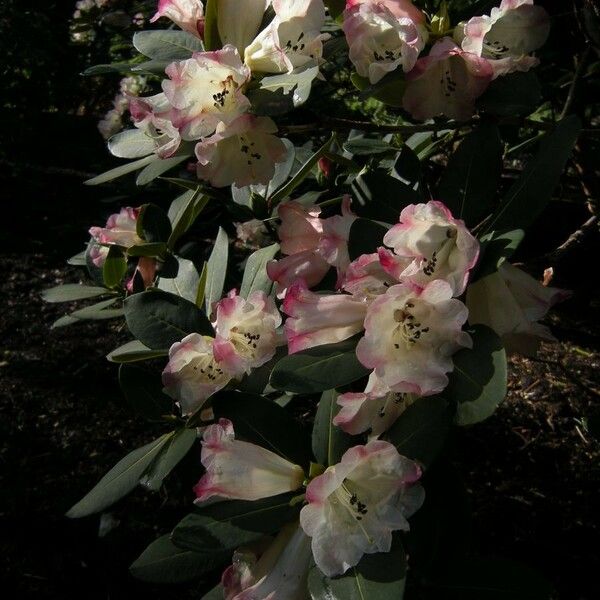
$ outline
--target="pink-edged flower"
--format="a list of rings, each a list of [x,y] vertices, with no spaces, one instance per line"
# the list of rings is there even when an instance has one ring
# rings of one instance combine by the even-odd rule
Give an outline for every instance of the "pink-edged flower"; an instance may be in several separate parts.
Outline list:
[[[201,0],[159,0],[157,13],[149,20],[153,23],[162,17],[167,17],[182,29],[198,37],[202,37],[204,28],[204,8]]]
[[[262,220],[252,219],[245,222],[239,222],[235,223],[237,240],[238,245],[243,248],[256,250],[267,244],[269,239],[267,228]]]
[[[207,427],[203,434],[201,459],[206,471],[194,489],[199,503],[214,497],[244,500],[256,500],[298,490],[304,481],[303,469],[272,452],[257,445],[235,439],[233,424],[228,419],[220,419],[218,423]]]
[[[425,14],[413,4],[412,0],[346,0],[346,8],[347,10],[363,4],[371,5],[376,4],[383,6],[387,9],[397,18],[407,18],[420,25],[424,24],[425,20]]]
[[[380,248],[378,253],[366,254],[360,256],[350,264],[346,271],[341,284],[341,288],[355,297],[369,302],[378,296],[385,293],[390,286],[399,283],[398,279],[389,273],[390,269],[385,270],[379,257],[392,254],[384,248]],[[395,256],[392,260],[396,266],[397,261],[403,260]],[[409,262],[404,258],[405,263]]]
[[[338,287],[342,279],[344,273],[350,262],[348,244],[350,229],[356,218],[351,209],[351,199],[349,195],[345,195],[342,201],[341,210],[341,215],[335,215],[323,220],[323,234],[316,251],[321,256],[331,265],[337,268],[338,274]]]
[[[250,44],[257,34],[263,19],[266,8],[270,5],[270,0],[244,0],[243,9],[241,9],[239,0],[217,0],[217,19],[219,35],[221,41],[223,45],[230,44],[236,47],[243,58],[245,49]]]
[[[100,244],[110,245],[114,244],[128,248],[142,242],[141,238],[137,234],[136,226],[140,208],[124,207],[117,213],[110,215],[104,228],[98,227],[91,227],[89,232],[93,239]]]
[[[349,338],[363,330],[367,307],[367,303],[348,294],[317,294],[310,291],[302,280],[298,280],[288,289],[283,305],[283,311],[289,316],[285,323],[284,327],[288,343],[288,350],[289,354],[319,345],[335,343]]]
[[[102,268],[105,262],[109,252],[109,248],[107,246],[103,246],[96,243],[92,242],[89,248],[89,256],[93,264],[98,268]]]
[[[325,260],[313,251],[309,250],[286,256],[278,260],[270,261],[267,265],[266,270],[269,278],[276,283],[277,295],[280,298],[284,297],[287,289],[298,280],[303,280],[310,287],[317,285],[325,276],[331,267]]]
[[[325,21],[325,8],[322,0],[273,0],[272,5],[275,12],[275,16],[269,25],[263,30],[245,50],[245,61],[252,71],[256,71],[268,73],[280,73],[291,72],[295,69],[317,62],[321,59],[323,40],[329,37],[325,34],[320,34]]]
[[[245,112],[250,106],[250,102],[243,93],[242,88],[249,79],[251,71],[242,62],[236,48],[227,44],[223,49],[211,52],[195,52],[190,59],[171,63],[165,71],[169,79],[163,81],[162,88],[169,102],[177,111],[177,118],[174,124],[179,130],[184,140],[197,140],[214,132],[220,122],[230,123]]]
[[[465,51],[455,44],[451,38],[445,37],[434,44],[428,56],[419,59],[413,70],[407,74],[407,86],[403,99],[403,106],[415,119],[424,120],[440,115],[444,115],[457,120],[467,120],[473,113],[476,99],[486,90],[493,76],[492,66],[486,59]]]
[[[341,407],[339,412],[332,422],[350,435],[357,435],[369,430],[371,436],[377,437],[387,430],[410,405],[417,399],[413,394],[407,393],[394,392],[372,372],[364,392],[358,393],[347,393],[340,395],[337,399],[337,404]]]
[[[192,333],[170,347],[169,354],[169,360],[162,374],[162,379],[165,393],[178,402],[184,416],[191,415],[201,407],[209,396],[226,386],[231,379],[231,375],[225,371],[215,358],[213,350],[214,339],[196,333]]]
[[[278,215],[281,221],[278,231],[280,242],[281,252],[286,255],[291,255],[306,251],[313,251],[318,248],[323,232],[323,222],[320,218],[321,209],[314,205],[306,206],[294,201],[280,203],[277,209]]]
[[[449,283],[455,296],[459,296],[465,289],[471,269],[475,266],[479,255],[479,243],[470,233],[462,220],[456,219],[443,203],[436,201],[431,201],[425,204],[409,205],[401,212],[399,224],[392,227],[384,236],[384,244],[392,248],[397,256],[410,261],[396,259],[390,254],[380,253],[380,259],[384,268],[398,280],[409,281],[423,287],[432,280],[443,279]]]
[[[547,39],[550,29],[550,19],[545,9],[539,6],[534,6],[534,0],[502,0],[500,6],[492,9],[490,15],[475,16],[466,23],[462,31],[457,27],[457,33],[464,35],[461,45],[464,50],[489,60],[494,71],[494,78],[516,71],[526,71],[538,64],[539,60],[529,54],[542,46]]]
[[[163,159],[172,156],[177,150],[182,142],[179,130],[173,123],[177,118],[177,113],[169,103],[165,95],[161,93],[151,97],[140,98],[134,97],[129,97],[129,108],[135,127],[146,134],[154,143],[156,154]]]
[[[508,352],[516,352],[529,356],[535,355],[541,341],[556,341],[549,329],[537,322],[544,317],[553,305],[569,297],[570,292],[556,288],[545,286],[523,271],[507,262],[503,262],[497,271],[471,284],[467,289],[466,301],[469,311],[469,323],[487,325],[496,331]]]
[[[443,280],[434,280],[424,288],[408,284],[400,284],[390,287],[385,294],[377,298],[369,305],[365,322],[365,336],[359,341],[356,351],[358,359],[365,367],[375,369],[376,376],[391,389],[397,392],[412,393],[421,396],[441,392],[448,383],[447,373],[453,370],[452,355],[462,347],[472,347],[472,341],[469,335],[461,329],[467,318],[468,311],[464,303],[452,298],[452,287]]]
[[[312,539],[311,544],[315,563],[326,576],[340,575],[359,562],[364,554],[390,551],[393,531],[409,529],[408,518],[422,505],[424,498],[423,487],[417,483],[422,472],[416,463],[400,455],[393,445],[384,441],[374,440],[363,446],[356,446],[345,452],[340,463],[330,467],[321,475],[312,480],[307,487],[306,495],[307,505],[302,508],[300,515],[301,526]]]
[[[254,291],[245,300],[234,290],[216,304],[215,341],[213,346],[215,357],[229,373],[239,376],[266,363],[274,356],[280,339],[277,330],[283,320],[272,299],[261,291]]]
[[[239,188],[254,184],[267,185],[275,173],[275,164],[284,160],[286,155],[286,148],[280,138],[276,137],[277,127],[271,118],[245,114],[228,124],[222,122],[217,125],[216,132],[210,137],[204,139],[196,144],[195,151],[198,160],[197,173],[199,178],[207,180],[215,187],[222,187],[234,184]]]
[[[410,71],[414,66],[425,44],[425,40],[421,30],[414,21],[407,17],[398,18],[383,4],[376,2],[369,2],[355,5],[344,13],[343,29],[349,46],[349,56],[358,74],[369,79],[370,83],[375,84],[387,74],[401,67],[404,72]]]
[[[297,523],[290,523],[284,527],[258,560],[252,563],[248,555],[234,556],[234,564],[226,570],[222,579],[225,600],[307,600],[307,576],[312,556],[310,540]]]

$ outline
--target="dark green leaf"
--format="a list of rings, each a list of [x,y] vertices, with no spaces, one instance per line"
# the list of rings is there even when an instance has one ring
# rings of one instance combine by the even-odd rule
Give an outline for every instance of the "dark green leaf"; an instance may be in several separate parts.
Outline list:
[[[247,93],[247,97],[251,101],[253,113],[262,116],[271,116],[282,115],[290,112],[295,109],[294,100],[294,95],[293,90],[287,91],[280,86],[279,89],[273,90],[258,88],[251,90]]]
[[[43,291],[41,295],[44,301],[51,303],[69,302],[96,297],[114,293],[104,287],[87,286],[78,284],[64,284]]]
[[[350,230],[348,244],[349,255],[351,260],[355,260],[362,255],[377,252],[377,248],[383,245],[383,238],[388,230],[386,227],[372,220],[363,218],[357,218],[352,224]]]
[[[443,446],[452,424],[453,416],[446,400],[439,396],[431,396],[417,399],[399,418],[383,437],[396,446],[399,453],[411,459],[420,461],[425,467],[429,467]]]
[[[205,4],[205,11],[204,34],[203,38],[206,51],[216,50],[222,47],[222,43],[220,39],[218,28],[218,0],[207,0]]]
[[[380,139],[376,139],[361,137],[356,137],[348,140],[343,146],[344,150],[354,155],[363,156],[376,155],[398,151],[397,149]]]
[[[274,258],[279,249],[279,244],[273,244],[269,246],[258,250],[251,254],[247,261],[240,290],[240,296],[247,298],[250,293],[254,291],[262,291],[270,295],[273,287],[273,283],[268,276],[266,270],[267,263]]]
[[[352,446],[354,442],[351,436],[332,423],[340,408],[337,404],[338,393],[332,389],[322,393],[315,417],[312,435],[312,449],[317,462],[324,466],[328,466],[333,465],[339,462],[344,452]]]
[[[460,425],[470,425],[484,420],[493,414],[496,408],[505,399],[507,388],[507,370],[506,355],[500,339],[496,333],[488,327],[481,325],[476,325],[469,331],[473,340],[473,349],[462,349],[453,356],[454,366],[454,371],[450,374],[448,386],[444,392],[444,396],[457,402],[456,422]]]
[[[343,13],[346,4],[345,0],[324,0],[324,3],[328,10],[332,18],[336,19],[338,17]]]
[[[194,52],[200,52],[204,51],[202,40],[198,37],[184,31],[176,30],[148,30],[144,31],[136,32],[133,37],[133,45],[139,52],[151,59],[169,61],[169,62],[183,60],[190,58]]]
[[[494,232],[484,235],[480,240],[480,258],[475,270],[471,278],[471,283],[488,275],[497,271],[500,265],[514,253],[524,238],[525,232],[519,229],[498,233]]]
[[[87,185],[99,185],[108,182],[142,168],[156,160],[154,154],[135,161],[124,164],[103,173],[84,182]]]
[[[218,566],[220,561],[191,551],[179,548],[172,543],[169,535],[164,535],[151,543],[130,567],[131,574],[138,579],[152,583],[168,583],[172,584],[188,582],[198,578],[204,574],[213,570]]]
[[[158,284],[158,288],[186,299],[195,304],[198,293],[198,289],[200,282],[200,276],[193,262],[186,259],[177,257],[176,260],[178,264],[178,271],[176,277],[172,278],[161,277]]]
[[[166,244],[163,242],[158,242],[156,243],[151,243],[139,244],[135,246],[128,248],[127,253],[129,256],[138,257],[136,256],[155,257],[161,257],[165,253],[166,249]]]
[[[219,584],[216,586],[201,598],[201,600],[223,600],[224,596],[224,590],[222,584]]]
[[[455,217],[465,220],[466,224],[471,227],[477,224],[492,208],[502,172],[502,162],[503,146],[497,126],[493,124],[482,124],[465,137],[450,158],[440,182],[437,197],[446,204]]]
[[[189,334],[195,332],[204,335],[213,335],[214,331],[207,317],[195,304],[175,295],[159,290],[150,290],[142,293],[135,294],[127,298],[124,303],[126,320],[131,333],[142,343],[154,350],[162,350],[179,341]]]
[[[399,152],[391,174],[394,177],[412,189],[418,188],[421,180],[421,163],[415,152],[408,145],[404,144]]]
[[[202,195],[200,187],[194,190],[186,192],[173,201],[169,209],[168,215],[172,225],[172,232],[168,242],[168,248],[173,249],[176,243],[183,234],[190,228],[207,204],[209,200],[208,196]]]
[[[495,79],[478,101],[478,106],[485,111],[498,116],[528,115],[537,108],[541,100],[541,87],[538,79],[534,72],[517,72]]]
[[[171,233],[171,223],[166,213],[161,208],[154,204],[144,204],[141,208],[136,225],[139,236],[143,238],[146,242],[155,243],[166,243]]]
[[[156,350],[152,350],[137,340],[133,340],[115,349],[107,355],[107,359],[112,362],[119,363],[125,363],[134,362],[152,359],[164,356],[168,354],[168,349]]]
[[[136,365],[122,364],[119,369],[119,384],[127,400],[131,405],[135,412],[152,421],[161,421],[167,415],[172,415],[173,401],[162,392],[163,387],[160,372]]]
[[[122,249],[117,246],[111,246],[108,253],[105,261],[103,265],[103,280],[107,288],[121,288],[121,283],[127,271],[127,262]]]
[[[211,254],[207,264],[207,277],[205,289],[205,304],[207,314],[210,314],[213,303],[221,299],[227,271],[229,239],[225,231],[220,228]]]
[[[358,361],[355,351],[357,340],[353,338],[338,343],[319,346],[290,355],[279,361],[272,372],[270,382],[273,388],[284,391],[299,393],[308,393],[321,392],[353,382],[367,375],[369,371]]]
[[[68,511],[67,516],[71,518],[79,518],[100,512],[133,490],[143,475],[150,467],[164,446],[174,433],[171,432],[138,449],[134,450],[113,467],[88,494]]]
[[[256,501],[241,501],[237,500],[217,503],[196,510],[185,518],[175,527],[171,539],[178,547],[210,555],[214,553],[229,553],[239,547],[252,542],[266,535],[276,532],[285,524],[297,518],[302,503],[289,504],[293,494],[285,494]]]

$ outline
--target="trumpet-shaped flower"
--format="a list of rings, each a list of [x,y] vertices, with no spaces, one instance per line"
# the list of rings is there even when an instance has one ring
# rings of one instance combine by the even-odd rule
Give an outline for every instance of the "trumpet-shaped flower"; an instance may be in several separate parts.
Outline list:
[[[505,261],[497,271],[468,286],[466,300],[469,311],[469,323],[487,325],[496,331],[508,352],[518,352],[529,356],[535,354],[541,341],[556,341],[549,329],[536,321],[544,317],[552,306],[570,296],[569,292],[554,287],[546,287],[525,272]]]
[[[165,71],[169,79],[163,81],[162,88],[169,102],[177,111],[177,118],[174,124],[180,131],[182,138],[186,140],[197,140],[214,132],[220,122],[230,123],[245,112],[251,104],[241,90],[250,77],[250,70],[242,62],[236,48],[227,44],[223,49],[212,52],[197,52],[189,59],[170,63]]]
[[[278,232],[282,254],[290,255],[306,251],[313,251],[317,249],[323,233],[323,222],[320,218],[321,209],[317,206],[313,205],[306,207],[293,200],[279,204],[277,211],[281,222]]]
[[[229,295],[218,302],[216,306],[216,337],[213,346],[215,357],[229,373],[239,376],[266,363],[274,356],[279,339],[277,329],[281,324],[281,316],[272,299],[261,291],[252,292],[247,299],[239,297],[234,289]]]
[[[320,570],[329,577],[341,574],[357,564],[364,554],[390,551],[393,531],[409,529],[408,518],[423,504],[424,491],[418,482],[421,472],[417,464],[399,454],[393,445],[384,441],[374,440],[363,446],[355,446],[346,452],[339,463],[329,468],[309,483],[306,493],[307,505],[301,509],[300,520],[303,529],[312,539],[311,543],[314,559]]]
[[[271,451],[251,443],[236,440],[232,423],[226,419],[220,419],[218,423],[208,426],[203,433],[201,461],[206,471],[194,489],[198,501],[202,502],[210,498],[215,497],[244,500],[256,500],[297,490],[304,482],[304,473],[301,467],[290,462]]]
[[[209,396],[226,386],[232,378],[216,360],[213,351],[213,339],[193,332],[187,336],[180,342],[173,344],[169,351],[169,361],[162,374],[162,379],[165,393],[177,401],[184,416],[191,415],[201,407]]]
[[[377,298],[369,305],[365,322],[365,336],[359,341],[356,352],[362,365],[375,370],[376,376],[391,389],[397,392],[412,393],[420,396],[434,394],[444,389],[448,382],[447,373],[453,370],[452,355],[462,347],[472,347],[472,341],[469,335],[461,329],[467,318],[468,311],[465,305],[452,297],[452,289],[448,283],[442,280],[435,280],[423,288],[409,284],[400,284],[390,287],[385,294]]]
[[[217,19],[219,35],[221,41],[223,45],[230,44],[236,47],[243,59],[245,49],[254,39],[258,32],[264,16],[265,11],[271,0],[245,0],[243,6],[243,10],[240,9],[240,4],[239,0],[217,0]]]
[[[381,256],[385,259],[393,254],[385,248],[380,248],[377,253],[361,255],[354,261],[349,266],[345,273],[341,286],[342,289],[356,297],[369,302],[378,296],[385,293],[390,286],[399,283],[399,280],[390,273],[390,269],[387,270],[383,268]],[[406,265],[408,260],[393,256],[387,261],[394,264],[395,270],[400,270],[397,265],[402,259]]]
[[[423,36],[416,23],[407,17],[398,18],[383,4],[374,2],[358,4],[345,12],[343,27],[349,46],[349,56],[358,74],[369,79],[371,84],[375,84],[387,74],[401,67],[404,72],[412,70],[425,43]]]
[[[550,30],[550,21],[548,13],[541,6],[535,6],[533,0],[502,0],[500,6],[492,9],[489,16],[485,15],[474,17],[465,24],[463,30],[462,49],[489,60],[492,66],[495,77],[517,71],[526,71],[538,64],[538,59],[529,54],[544,45]]]
[[[486,90],[493,76],[493,69],[489,61],[474,54],[463,50],[450,38],[446,37],[435,43],[431,49],[429,55],[418,60],[413,70],[406,75],[408,83],[403,99],[403,108],[416,119],[425,120],[439,115],[443,115],[458,120],[467,120],[473,113],[476,99]]]
[[[252,71],[256,71],[268,73],[289,73],[296,69],[319,61],[322,55],[322,43],[328,36],[320,33],[325,20],[325,8],[322,0],[273,0],[272,5],[275,12],[275,17],[271,22],[254,40],[245,50],[245,61]]]
[[[104,228],[98,227],[91,227],[89,232],[93,239],[100,244],[115,245],[123,246],[128,248],[142,242],[141,238],[137,235],[137,220],[139,213],[139,208],[124,207],[117,213],[110,215]]]
[[[149,20],[153,23],[162,17],[167,17],[182,29],[198,37],[202,37],[204,28],[204,8],[201,0],[159,0],[157,13]]]
[[[425,14],[413,4],[412,0],[346,0],[346,9],[348,10],[364,4],[369,5],[377,4],[383,6],[393,14],[397,18],[407,18],[419,25],[424,24],[425,20]]]
[[[275,172],[275,164],[285,159],[286,149],[282,141],[273,134],[277,132],[277,125],[269,118],[245,114],[228,124],[222,122],[217,125],[216,132],[196,145],[195,152],[198,160],[197,173],[199,178],[208,180],[214,187],[222,187],[234,184],[239,188],[253,184],[268,184]]]
[[[443,279],[449,283],[455,296],[460,295],[465,289],[470,271],[476,264],[479,253],[479,243],[470,233],[462,220],[455,219],[442,202],[431,201],[426,204],[410,205],[403,210],[400,216],[400,223],[391,228],[384,236],[384,243],[393,249],[396,255],[403,259],[410,259],[409,265],[405,260],[398,260],[390,254],[380,253],[380,259],[385,269],[398,280],[409,281],[423,287],[435,279]]]
[[[367,308],[367,303],[348,294],[332,294],[324,295],[311,292],[303,281],[299,280],[288,289],[283,305],[283,310],[289,317],[286,321],[284,326],[288,344],[288,350],[290,354],[319,345],[335,343],[349,338],[362,330]]]
[[[339,396],[337,400],[340,410],[332,422],[350,435],[357,435],[369,430],[372,437],[377,437],[391,427],[401,414],[414,402],[415,398],[414,394],[394,392],[373,373],[372,373],[363,393],[346,393]]]
[[[276,260],[270,261],[267,265],[266,270],[269,277],[276,285],[278,298],[284,297],[288,288],[298,280],[303,280],[310,287],[317,285],[325,276],[331,267],[325,260],[313,251],[304,251]]]

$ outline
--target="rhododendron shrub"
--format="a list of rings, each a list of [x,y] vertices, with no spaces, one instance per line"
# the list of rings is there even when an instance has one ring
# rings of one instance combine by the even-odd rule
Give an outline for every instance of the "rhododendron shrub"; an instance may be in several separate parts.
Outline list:
[[[569,295],[516,265],[520,243],[551,197],[580,131],[579,121],[570,115],[544,125],[537,139],[515,147],[515,122],[524,130],[540,120],[523,120],[522,103],[511,113],[505,90],[515,82],[531,81],[550,25],[545,11],[531,1],[503,1],[488,14],[473,13],[460,22],[442,1],[436,13],[411,0],[258,0],[160,0],[151,21],[156,28],[136,33],[133,42],[141,57],[129,67],[147,72],[147,96],[128,95],[131,126],[109,139],[110,153],[127,161],[87,182],[97,186],[137,172],[136,184],[149,189],[90,228],[89,246],[70,262],[88,269],[89,284],[58,286],[43,293],[50,302],[96,299],[59,319],[55,328],[86,320],[116,320],[131,338],[107,357],[119,366],[119,382],[132,407],[151,422],[163,424],[164,434],[123,458],[67,515],[76,518],[102,512],[138,485],[158,491],[187,454],[197,482],[187,499],[190,513],[170,533],[153,541],[132,567],[133,574],[148,581],[180,582],[198,578],[222,580],[205,598],[270,600],[428,597],[449,585],[454,556],[437,556],[442,520],[435,506],[452,503],[458,482],[439,499],[440,481],[448,481],[450,446],[462,427],[490,417],[507,393],[507,353],[531,354],[553,335],[542,321],[552,306]],[[347,113],[349,98],[367,115],[374,102],[384,121],[320,114],[325,95]],[[509,140],[512,158],[525,145],[522,172],[511,185],[501,175]]]

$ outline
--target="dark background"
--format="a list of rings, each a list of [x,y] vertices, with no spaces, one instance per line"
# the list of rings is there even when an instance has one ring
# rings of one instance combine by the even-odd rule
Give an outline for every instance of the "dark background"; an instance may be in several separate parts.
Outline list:
[[[2,192],[0,343],[0,531],[0,569],[10,598],[162,598],[197,598],[203,583],[178,587],[162,587],[137,582],[126,569],[152,539],[169,530],[188,509],[198,458],[197,450],[159,495],[138,490],[109,511],[120,524],[100,538],[98,516],[72,522],[62,515],[124,454],[155,436],[152,427],[131,415],[119,391],[114,368],[103,357],[127,337],[116,325],[87,324],[51,331],[50,324],[65,312],[61,305],[43,305],[39,292],[58,283],[81,281],[82,271],[66,266],[64,260],[82,249],[90,225],[102,223],[125,193],[131,206],[158,195],[156,189],[139,190],[129,182],[102,189],[84,187],[83,180],[114,165],[95,126],[109,106],[120,76],[93,81],[79,76],[86,66],[106,61],[107,48],[88,49],[70,44],[68,23],[75,6],[70,2],[3,0],[0,15],[0,49],[2,76],[0,123],[0,188]],[[600,597],[598,535],[599,446],[579,421],[598,410],[600,355],[599,300],[593,258],[598,252],[598,238],[593,236],[556,266],[557,282],[575,291],[574,299],[560,307],[550,323],[562,343],[544,347],[538,360],[514,359],[508,399],[492,419],[458,434],[451,457],[470,494],[474,520],[475,546],[482,554],[522,560],[544,572],[566,600],[593,600]],[[538,259],[564,241],[590,216],[584,199],[568,199],[573,182],[563,181],[557,197],[530,236],[520,258],[538,270],[545,265]],[[585,49],[586,41],[578,32],[570,2],[543,2],[554,15],[554,29],[540,76],[548,91],[556,78],[572,70],[573,56]],[[578,150],[592,183],[598,166],[595,146],[589,140]],[[593,81],[584,83],[574,109],[582,112],[598,90]]]

